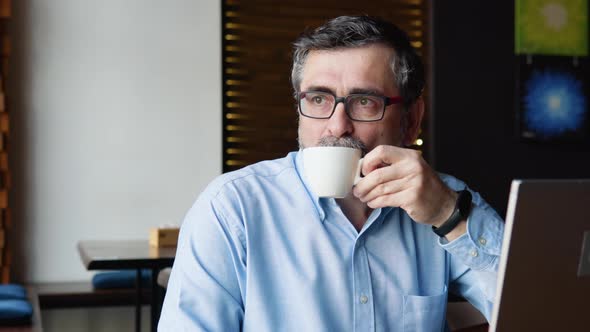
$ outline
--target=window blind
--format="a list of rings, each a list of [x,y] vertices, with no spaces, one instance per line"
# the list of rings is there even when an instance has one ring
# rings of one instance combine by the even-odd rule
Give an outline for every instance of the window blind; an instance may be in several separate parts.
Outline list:
[[[315,28],[331,18],[342,15],[358,15],[365,14],[379,16],[396,24],[409,34],[412,44],[423,58],[426,68],[429,68],[427,49],[428,13],[427,0],[415,0],[348,2],[332,0],[285,0],[281,1],[259,0],[224,0],[222,4],[222,25],[223,133],[223,172],[231,171],[259,161],[283,157],[287,152],[297,150],[297,112],[290,81],[292,42],[307,28]],[[422,127],[421,136],[415,147],[423,149],[428,142],[427,133],[428,122],[427,115]]]

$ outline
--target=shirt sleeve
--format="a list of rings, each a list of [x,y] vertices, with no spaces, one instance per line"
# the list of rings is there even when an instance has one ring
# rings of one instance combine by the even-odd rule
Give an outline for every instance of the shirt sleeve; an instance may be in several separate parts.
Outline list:
[[[489,321],[490,319],[496,292],[497,275],[504,231],[504,223],[492,207],[487,204],[478,193],[472,192],[473,197],[472,201],[473,206],[467,221],[467,232],[450,243],[443,238],[439,239],[439,243],[450,255],[450,290],[462,296],[480,310]]]
[[[245,281],[246,261],[245,242],[243,230],[237,222],[229,222],[220,202],[206,194],[202,194],[185,218],[181,228],[176,256],[169,281],[158,327],[158,331],[239,331],[244,317],[244,308],[242,292]]]

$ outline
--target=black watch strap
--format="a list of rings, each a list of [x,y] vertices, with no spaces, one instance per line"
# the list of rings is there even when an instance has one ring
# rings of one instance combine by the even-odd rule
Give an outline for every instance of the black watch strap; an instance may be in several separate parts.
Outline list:
[[[432,226],[434,233],[441,237],[445,236],[454,229],[461,220],[465,220],[469,216],[471,209],[472,199],[472,195],[467,189],[456,192],[459,194],[456,203],[454,210],[450,217],[438,228]]]

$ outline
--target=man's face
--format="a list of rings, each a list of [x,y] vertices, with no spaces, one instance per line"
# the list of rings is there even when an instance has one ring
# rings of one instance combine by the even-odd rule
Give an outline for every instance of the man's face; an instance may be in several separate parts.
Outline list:
[[[372,45],[358,48],[322,51],[310,51],[305,62],[300,88],[300,92],[314,90],[329,91],[341,98],[353,93],[368,92],[389,97],[399,96],[390,65],[394,49],[381,45]],[[339,103],[330,119],[312,119],[300,115],[298,132],[301,148],[307,147],[318,146],[320,139],[328,137],[339,138],[352,138],[362,141],[368,152],[379,145],[401,145],[402,139],[401,121],[402,111],[400,104],[387,106],[382,120],[375,122],[362,122],[352,121],[346,114],[343,103]]]

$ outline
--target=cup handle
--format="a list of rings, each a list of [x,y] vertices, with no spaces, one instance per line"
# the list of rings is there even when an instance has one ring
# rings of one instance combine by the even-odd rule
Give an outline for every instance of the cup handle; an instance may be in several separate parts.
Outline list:
[[[362,158],[358,161],[354,180],[353,185],[355,185],[363,178],[362,175],[362,166],[364,158]]]

